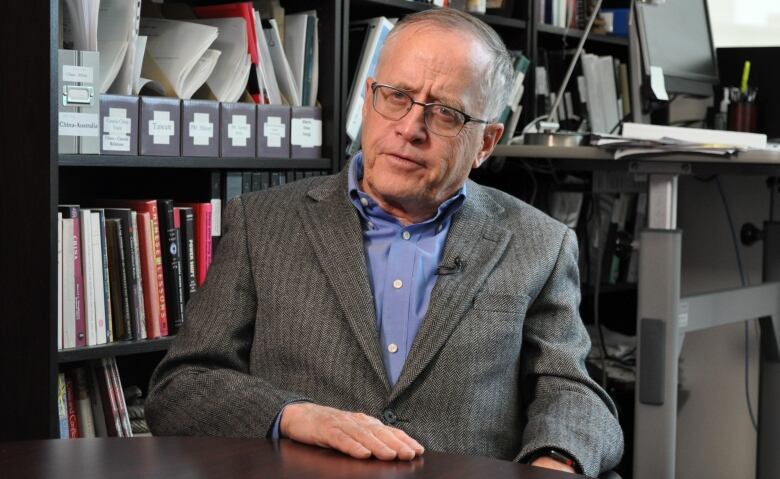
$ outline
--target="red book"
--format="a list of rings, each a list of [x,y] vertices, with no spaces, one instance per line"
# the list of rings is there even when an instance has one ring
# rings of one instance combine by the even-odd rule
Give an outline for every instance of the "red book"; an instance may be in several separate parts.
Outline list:
[[[81,245],[80,207],[75,205],[63,205],[58,208],[63,214],[63,218],[69,218],[73,220],[73,234],[74,276],[74,295],[75,317],[76,347],[82,347],[87,345],[86,334],[86,309],[84,294],[84,281],[82,268]]]
[[[195,218],[195,240],[196,262],[196,279],[198,288],[202,286],[206,278],[207,272],[212,260],[212,212],[211,203],[184,203],[179,206],[192,207]]]
[[[165,295],[161,244],[157,200],[152,199],[150,200],[103,200],[101,203],[113,206],[127,207],[132,209],[139,213],[148,213],[150,220],[150,228],[152,235],[152,254],[157,281],[156,286],[157,290],[159,313],[159,328],[160,336],[168,336],[168,322]],[[144,284],[145,294],[147,293],[146,284]],[[147,323],[147,329],[149,329],[148,322]]]
[[[236,3],[194,7],[193,11],[196,16],[200,18],[226,18],[237,17],[245,19],[248,44],[248,49],[253,67],[253,72],[258,72],[257,68],[259,64],[259,56],[257,48],[257,42],[254,11],[252,2],[240,2]],[[264,102],[258,87],[250,88],[250,93],[256,103],[260,104]],[[250,82],[252,82],[252,77],[250,74]],[[257,84],[257,78],[253,81]]]
[[[160,304],[159,289],[157,283],[157,270],[154,259],[154,247],[153,236],[151,230],[151,221],[149,213],[143,212],[137,214],[137,230],[139,241],[139,254],[141,262],[142,287],[143,291],[147,338],[152,339],[157,338],[161,336],[160,327]]]
[[[122,429],[119,414],[119,409],[115,397],[112,393],[110,372],[107,366],[107,358],[102,358],[95,361],[93,366],[95,370],[97,381],[104,413],[107,431],[109,437],[122,437]]]
[[[67,412],[69,435],[70,438],[76,438],[80,437],[80,434],[78,420],[76,409],[76,393],[74,385],[74,381],[71,374],[65,374],[66,388],[66,396]]]

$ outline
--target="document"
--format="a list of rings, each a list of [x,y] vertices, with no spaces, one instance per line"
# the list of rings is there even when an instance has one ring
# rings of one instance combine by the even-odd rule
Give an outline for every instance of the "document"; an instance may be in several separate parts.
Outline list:
[[[218,36],[218,29],[212,26],[191,22],[154,18],[142,18],[139,33],[147,37],[147,59],[152,61],[144,61],[142,76],[159,81],[165,90],[167,96],[173,96],[188,100],[208,79],[215,68],[221,51],[209,48]]]
[[[206,82],[218,101],[225,102],[234,102],[238,101],[246,89],[252,63],[247,44],[248,36],[246,31],[247,25],[245,19],[238,17],[227,17],[225,18],[215,18],[193,19],[192,22],[208,25],[218,28],[218,36],[212,45],[213,49],[219,50],[221,54],[213,71]]]
[[[264,30],[274,69],[279,86],[279,88],[287,103],[292,106],[301,106],[300,101],[299,89],[284,51],[279,31],[278,26],[274,19],[269,20],[270,28]]]

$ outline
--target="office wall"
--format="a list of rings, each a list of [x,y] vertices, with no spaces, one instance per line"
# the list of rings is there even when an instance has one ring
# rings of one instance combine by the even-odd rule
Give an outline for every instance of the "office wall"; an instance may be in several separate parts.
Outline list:
[[[707,0],[711,22],[714,43],[716,47],[775,46],[780,46],[780,3],[776,0]],[[690,1],[688,0],[669,0],[673,1]]]
[[[678,418],[677,477],[681,479],[717,478],[746,479],[755,477],[756,436],[749,418],[744,390],[744,325],[740,323],[686,335],[681,353],[680,377],[682,392]],[[679,190],[678,223],[683,232],[683,295],[740,286],[740,282],[733,245],[721,200],[714,182],[704,183],[689,177],[681,177]],[[768,217],[769,193],[763,176],[725,176],[720,179],[726,193],[737,230],[747,221],[760,225]],[[743,260],[751,285],[761,281],[762,247],[759,243],[751,247],[740,246]],[[757,412],[758,351],[755,324],[750,323],[750,395],[754,408]]]

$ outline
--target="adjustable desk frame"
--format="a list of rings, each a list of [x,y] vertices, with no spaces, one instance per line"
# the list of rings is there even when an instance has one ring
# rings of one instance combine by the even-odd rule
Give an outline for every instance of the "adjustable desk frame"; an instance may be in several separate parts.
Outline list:
[[[704,155],[678,155],[628,160],[613,160],[611,153],[591,147],[561,148],[530,146],[504,146],[496,148],[495,156],[538,158],[558,158],[565,162],[574,162],[569,167],[583,169],[620,169],[648,175],[648,223],[640,238],[637,328],[637,378],[635,398],[634,479],[675,478],[676,459],[677,391],[679,357],[685,333],[760,317],[761,340],[757,463],[756,478],[763,479],[780,477],[780,456],[773,454],[772,445],[780,442],[780,346],[780,222],[765,222],[763,284],[685,297],[680,296],[682,231],[676,228],[678,176],[695,171],[746,173],[780,175],[780,152],[759,151],[742,153],[735,158],[715,158]]]

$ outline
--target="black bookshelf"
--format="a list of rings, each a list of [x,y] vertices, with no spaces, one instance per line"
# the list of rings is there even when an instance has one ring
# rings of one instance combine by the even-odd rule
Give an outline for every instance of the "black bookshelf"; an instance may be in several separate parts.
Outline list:
[[[327,170],[331,169],[331,160],[322,158],[318,159],[262,158],[238,158],[139,156],[115,155],[94,155],[60,154],[58,160],[59,167],[110,167],[133,168],[176,168],[199,169],[240,169],[244,170],[253,169],[306,169]]]
[[[578,40],[583,36],[584,32],[583,30],[559,27],[547,24],[538,24],[536,28],[539,33],[566,38],[572,38]],[[587,42],[595,43],[614,44],[612,45],[628,46],[629,42],[627,37],[615,36],[602,34],[592,33],[587,37]]]
[[[97,359],[104,357],[122,356],[160,351],[166,351],[175,337],[170,336],[155,339],[113,342],[101,345],[65,349],[57,351],[57,362],[60,364]]]
[[[355,12],[370,11],[372,16],[381,15],[392,16],[438,8],[440,8],[432,4],[407,0],[352,0],[349,7]],[[492,14],[490,13],[482,14],[474,13],[473,15],[488,24],[495,27],[507,27],[521,29],[526,28],[527,24],[525,20]]]

